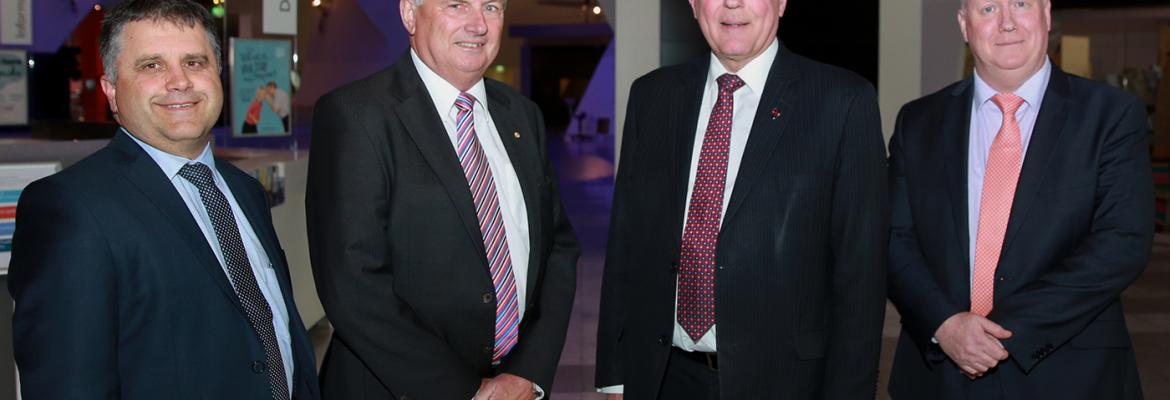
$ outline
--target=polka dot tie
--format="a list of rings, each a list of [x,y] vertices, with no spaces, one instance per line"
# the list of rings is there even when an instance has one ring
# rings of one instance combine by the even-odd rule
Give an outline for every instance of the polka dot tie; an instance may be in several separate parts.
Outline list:
[[[681,245],[681,255],[679,264],[678,303],[678,322],[696,343],[715,322],[715,260],[717,240],[721,221],[733,114],[734,92],[745,84],[737,75],[725,74],[717,78],[719,96],[712,110],[702,144]]]
[[[1003,115],[1001,127],[991,146],[986,164],[980,204],[976,243],[975,265],[973,274],[971,292],[971,312],[983,316],[988,315],[993,308],[995,272],[999,261],[1022,164],[1022,143],[1019,125],[1015,113],[1023,103],[1023,99],[1011,93],[999,93],[991,99],[1001,110]]]
[[[456,126],[459,159],[469,185],[480,226],[486,254],[496,296],[496,327],[492,360],[497,363],[518,343],[518,302],[509,249],[493,175],[475,131],[473,111],[476,99],[468,93],[461,93],[454,103],[457,109]]]
[[[202,163],[185,164],[178,173],[198,188],[201,200],[210,218],[236,294],[244,307],[249,321],[261,340],[266,356],[266,369],[274,400],[289,400],[289,396],[286,374],[274,329],[272,309],[260,290],[249,261],[235,220],[229,204],[222,192],[214,185],[210,168]]]

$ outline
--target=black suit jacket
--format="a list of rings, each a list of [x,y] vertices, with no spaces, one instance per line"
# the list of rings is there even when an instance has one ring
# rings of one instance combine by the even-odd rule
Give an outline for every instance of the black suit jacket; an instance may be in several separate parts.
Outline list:
[[[522,376],[549,391],[563,345],[574,296],[578,245],[560,202],[555,176],[547,157],[543,119],[537,106],[500,82],[485,79],[488,107],[521,185],[529,223],[530,253],[526,292],[526,311],[520,326],[518,344],[496,369],[491,366],[496,304],[481,234],[468,185],[454,149],[427,90],[407,53],[389,68],[323,96],[315,110],[307,198],[310,251],[318,290],[327,314],[336,329],[321,375],[325,396],[342,399],[383,398],[470,399],[484,378],[502,372]]]
[[[63,171],[28,185],[20,197],[8,286],[16,305],[13,323],[15,354],[25,399],[267,399],[272,398],[264,365],[265,351],[214,253],[182,199],[156,162],[126,134],[120,130],[106,147]],[[291,292],[290,279],[284,255],[271,224],[271,215],[259,183],[224,160],[215,163],[261,242],[279,280],[288,315],[294,361],[293,397],[300,399],[318,399],[314,355]]]
[[[873,87],[855,74],[792,54],[781,45],[767,80],[717,242],[716,315],[721,399],[795,399],[872,398],[875,393],[885,291],[884,262],[888,223],[883,143]],[[616,183],[603,286],[598,338],[597,386],[624,384],[627,399],[656,399],[672,341],[677,270],[690,164],[708,59],[697,63],[660,69],[638,79],[632,86]]]
[[[1146,140],[1148,132],[1144,106],[1133,97],[1099,83],[1075,77],[1053,68],[1022,167],[995,281],[994,308],[988,318],[1014,333],[1002,342],[1012,356],[984,378],[970,382],[930,339],[944,320],[957,313],[969,310],[970,274],[967,196],[967,158],[970,114],[974,83],[970,78],[903,106],[890,147],[890,173],[894,207],[890,249],[890,296],[902,316],[902,330],[890,384],[891,395],[898,399],[986,398],[1133,399],[1142,396],[1119,295],[1145,268],[1152,243],[1153,192]]]

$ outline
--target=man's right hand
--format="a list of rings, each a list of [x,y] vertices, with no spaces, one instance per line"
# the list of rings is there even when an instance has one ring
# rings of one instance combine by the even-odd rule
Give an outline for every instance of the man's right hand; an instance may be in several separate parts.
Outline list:
[[[1010,355],[999,341],[1012,337],[1012,333],[999,325],[981,316],[968,312],[963,312],[954,315],[944,321],[935,333],[935,337],[943,351],[960,367],[964,374],[973,379],[981,376],[1000,362],[1007,359]]]

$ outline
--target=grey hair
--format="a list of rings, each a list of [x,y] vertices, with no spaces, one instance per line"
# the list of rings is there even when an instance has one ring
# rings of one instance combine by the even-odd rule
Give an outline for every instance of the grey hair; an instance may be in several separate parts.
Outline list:
[[[422,4],[426,0],[413,0],[414,5],[416,5],[417,6]],[[504,6],[506,9],[508,2],[508,0],[502,0]]]
[[[190,0],[125,0],[109,9],[102,22],[102,30],[99,40],[100,52],[105,73],[109,80],[116,82],[117,76],[117,59],[122,48],[122,31],[128,23],[141,21],[166,22],[181,27],[193,28],[199,26],[204,29],[208,42],[214,53],[216,64],[222,72],[222,49],[215,22],[210,13],[205,7]]]

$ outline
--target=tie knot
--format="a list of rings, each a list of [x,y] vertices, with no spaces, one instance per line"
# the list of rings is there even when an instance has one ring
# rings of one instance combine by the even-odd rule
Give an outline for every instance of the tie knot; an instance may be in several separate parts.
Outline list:
[[[1004,115],[1004,118],[1014,118],[1017,110],[1023,104],[1024,100],[1020,97],[1012,93],[997,93],[991,100],[1000,108]]]
[[[472,95],[462,91],[456,99],[455,105],[459,110],[464,111],[470,111],[473,109],[476,98]]]
[[[207,185],[212,183],[210,168],[206,164],[196,162],[194,163],[185,164],[179,171],[179,175],[183,177],[197,186],[203,185]]]
[[[717,78],[717,82],[721,91],[726,91],[733,92],[740,88],[745,84],[741,78],[733,74],[725,73]]]

